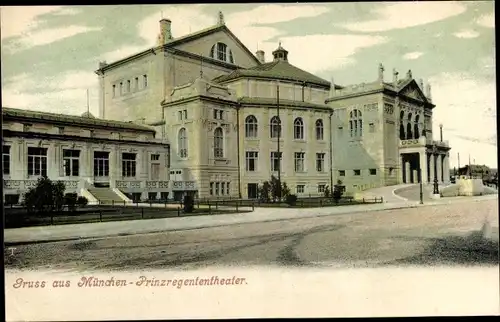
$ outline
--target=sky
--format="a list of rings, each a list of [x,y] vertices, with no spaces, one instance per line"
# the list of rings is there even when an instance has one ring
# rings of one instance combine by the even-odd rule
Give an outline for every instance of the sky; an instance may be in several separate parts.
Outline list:
[[[157,5],[1,7],[2,106],[42,111],[80,115],[87,110],[87,88],[89,92],[90,112],[98,116],[98,78],[94,72],[98,67],[99,61],[111,62],[154,46],[159,29],[159,21],[162,17],[171,19],[173,37],[179,37],[216,24],[218,10],[223,11],[227,27],[254,53],[259,49],[265,50],[267,61],[280,40],[289,53],[289,63],[341,85],[346,85],[377,80],[379,62],[385,66],[385,79],[391,80],[394,67],[403,77],[410,68],[414,78],[431,84],[433,103],[437,105],[433,112],[435,140],[439,138],[439,124],[443,124],[443,137],[451,144],[450,159],[451,168],[456,166],[459,153],[461,166],[466,165],[470,154],[471,162],[497,168],[495,53],[495,30],[494,3],[490,1],[457,2],[447,1],[413,2],[287,3]]]

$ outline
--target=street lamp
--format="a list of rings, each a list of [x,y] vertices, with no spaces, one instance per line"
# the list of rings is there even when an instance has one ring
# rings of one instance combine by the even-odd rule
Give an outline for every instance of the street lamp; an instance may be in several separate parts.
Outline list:
[[[422,174],[422,170],[420,166],[419,170],[419,174],[420,188],[420,204],[423,204],[423,189]]]
[[[435,195],[439,195],[438,183],[437,172],[438,166],[437,161],[437,157],[438,155],[436,143],[435,142],[433,148],[434,164],[435,167],[434,172],[434,179],[433,194]]]

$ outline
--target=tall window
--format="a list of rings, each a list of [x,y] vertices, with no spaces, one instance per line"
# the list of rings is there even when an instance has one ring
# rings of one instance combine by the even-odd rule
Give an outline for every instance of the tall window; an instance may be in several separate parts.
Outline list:
[[[303,152],[295,152],[294,154],[295,168],[295,172],[304,172],[305,170],[304,163],[305,157],[305,153]]]
[[[124,91],[123,86],[123,82],[120,82],[120,88],[119,86],[120,95],[122,95]]]
[[[361,137],[363,132],[362,114],[360,110],[355,109],[350,112],[350,120],[349,122],[351,137]]]
[[[65,150],[67,149],[63,150],[63,159],[64,175],[67,176],[79,176],[79,161],[80,151],[78,150]]]
[[[276,138],[281,135],[280,119],[276,116],[273,116],[270,123],[270,134],[271,138]]]
[[[413,131],[414,137],[415,139],[419,139],[420,134],[419,127],[419,120],[420,116],[418,115],[416,115],[414,125],[414,133]]]
[[[145,89],[148,85],[148,79],[147,75],[143,75],[143,86]]]
[[[319,172],[324,172],[325,170],[325,153],[316,153],[316,170]]]
[[[281,163],[282,152],[281,151],[278,155],[278,152],[271,152],[271,171],[274,172],[280,171],[280,167]]]
[[[178,155],[182,158],[187,158],[188,154],[188,146],[186,129],[185,128],[181,128],[179,131],[178,136]]]
[[[222,120],[224,119],[224,111],[219,109],[214,109],[213,112],[213,118],[217,120],[217,119]]]
[[[258,156],[258,152],[251,151],[247,151],[246,154],[246,171],[256,171],[257,165]]]
[[[299,194],[303,194],[305,190],[305,185],[301,184],[299,185],[297,185],[296,188],[296,193]]]
[[[405,129],[403,121],[404,117],[404,111],[401,111],[400,114],[400,140],[405,140]]]
[[[139,78],[137,77],[135,77],[135,80],[134,89],[137,90],[139,89]]]
[[[47,149],[45,148],[28,147],[28,175],[36,175],[47,176]]]
[[[295,119],[294,124],[294,139],[300,139],[300,140],[304,139],[304,126],[302,118],[299,117]]]
[[[103,177],[109,176],[109,152],[103,151],[95,151],[94,154],[94,176]]]
[[[159,176],[160,170],[160,155],[158,154],[152,154],[151,157],[151,180],[159,180],[160,174]]]
[[[412,115],[410,112],[408,115],[407,132],[407,139],[411,139],[413,138],[412,129],[412,123],[411,125],[412,119]]]
[[[324,130],[323,121],[322,119],[318,119],[315,124],[316,134],[316,140],[323,140],[324,138]]]
[[[122,176],[125,177],[135,177],[136,175],[136,154],[134,153],[122,153]]]
[[[127,92],[131,92],[131,81],[129,80],[127,80]]]
[[[8,175],[10,174],[10,146],[3,145],[2,150],[2,160],[3,170],[3,174]]]
[[[112,97],[114,98],[116,95],[116,85],[112,85]]]
[[[217,59],[218,59],[222,61],[226,61],[227,59],[227,52],[226,54],[227,49],[227,45],[223,43],[217,43]]]
[[[223,158],[224,154],[224,150],[223,145],[224,142],[223,131],[221,127],[219,127],[215,129],[214,134],[214,157],[217,158]]]
[[[256,117],[252,115],[248,116],[247,116],[245,120],[245,136],[248,138],[256,138],[257,136],[258,125]]]

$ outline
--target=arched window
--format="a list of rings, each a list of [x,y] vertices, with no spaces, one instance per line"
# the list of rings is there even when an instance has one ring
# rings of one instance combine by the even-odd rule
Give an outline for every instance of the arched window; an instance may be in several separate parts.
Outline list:
[[[407,132],[407,139],[413,139],[412,130],[412,123],[411,125],[412,119],[412,115],[410,112],[408,115]]]
[[[277,116],[273,116],[270,123],[270,137],[272,138],[276,138],[281,135],[280,120]]]
[[[363,132],[362,114],[360,110],[354,109],[354,110],[350,112],[350,119],[349,123],[351,135],[351,137],[361,137]]]
[[[225,43],[218,42],[211,47],[210,52],[210,57],[221,61],[228,62],[232,64],[234,64],[234,60],[232,51],[231,51]]]
[[[401,111],[400,114],[400,140],[405,140],[405,128],[403,123],[404,115],[404,111]]]
[[[315,124],[316,134],[316,140],[323,140],[324,138],[324,130],[323,123],[322,119],[318,119]]]
[[[294,139],[298,139],[303,140],[304,138],[304,126],[302,118],[299,117],[294,120]]]
[[[250,115],[246,117],[245,122],[245,137],[250,138],[256,138],[257,136],[257,134],[258,126],[256,117],[252,115]]]
[[[179,131],[178,136],[178,153],[179,157],[183,158],[187,158],[188,154],[188,150],[187,133],[185,128],[181,128]]]
[[[418,121],[419,123],[419,115],[416,115],[414,125],[414,137],[415,139],[419,139],[420,135],[419,126]]]
[[[224,154],[224,150],[223,145],[224,142],[223,131],[221,127],[217,127],[214,132],[214,157],[217,158],[223,158]]]

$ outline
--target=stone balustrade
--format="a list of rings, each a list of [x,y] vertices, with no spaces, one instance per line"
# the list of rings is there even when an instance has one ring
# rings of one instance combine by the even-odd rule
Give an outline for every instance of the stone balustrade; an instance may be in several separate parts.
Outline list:
[[[172,190],[182,190],[186,191],[191,190],[196,190],[196,186],[195,181],[173,181]]]
[[[3,184],[4,189],[23,190],[28,190],[32,188],[36,187],[38,181],[36,180],[5,180],[4,179]],[[79,181],[77,180],[59,180],[59,181],[63,182],[67,190],[73,190],[78,188]],[[56,183],[58,180],[55,180]]]
[[[116,183],[116,188],[120,189],[127,188],[132,188],[130,189],[137,188],[141,188],[141,181],[133,180],[134,181],[129,181],[117,180]]]
[[[164,188],[168,188],[168,181],[146,181],[146,187],[147,189]]]

